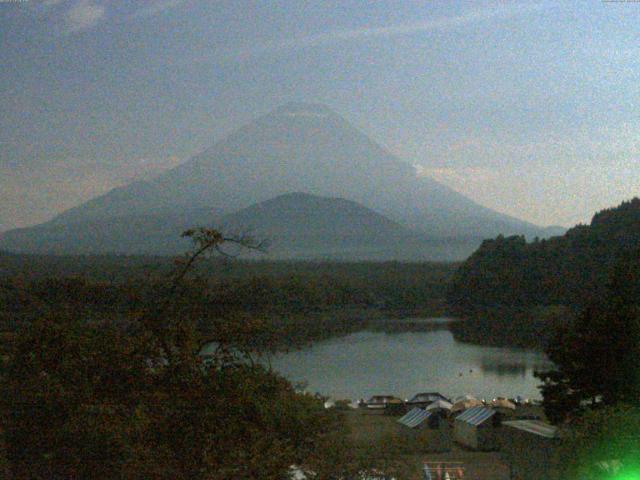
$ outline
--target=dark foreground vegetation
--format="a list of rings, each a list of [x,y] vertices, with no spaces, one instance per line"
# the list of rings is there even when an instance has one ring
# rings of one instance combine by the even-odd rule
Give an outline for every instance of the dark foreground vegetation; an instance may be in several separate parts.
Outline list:
[[[120,478],[282,479],[293,463],[316,473],[318,479],[359,478],[364,470],[379,469],[406,479],[404,453],[355,442],[348,419],[339,411],[323,409],[322,398],[299,392],[289,382],[256,360],[263,353],[362,328],[372,315],[436,315],[445,312],[445,290],[455,271],[451,264],[402,264],[236,263],[201,257],[229,242],[256,249],[249,239],[226,239],[215,231],[189,231],[196,249],[174,263],[155,258],[111,257],[66,258],[1,256],[0,311],[5,346],[0,377],[0,474],[14,479]],[[596,216],[591,227],[581,227],[558,239],[528,244],[516,238],[488,242],[455,274],[448,298],[453,310],[463,315],[483,315],[474,322],[465,320],[453,328],[455,336],[475,341],[510,342],[543,346],[556,368],[539,373],[546,417],[560,427],[557,473],[571,479],[635,478],[640,470],[640,249],[637,219],[640,202],[636,200]],[[216,347],[206,358],[199,354],[204,341],[212,341]],[[547,266],[551,257],[564,266]],[[536,293],[534,277],[543,290]],[[615,464],[615,473],[602,471]]]
[[[263,288],[241,276],[234,279],[246,289],[212,285],[194,273],[215,264],[197,263],[207,253],[226,243],[240,243],[242,247],[254,248],[250,241],[226,239],[214,230],[188,232],[195,243],[194,251],[174,264],[164,281],[98,282],[81,279],[53,280],[37,276],[3,280],[3,323],[14,328],[14,337],[4,353],[0,378],[0,476],[15,479],[239,479],[284,479],[293,463],[316,473],[315,478],[356,478],[365,470],[383,466],[386,472],[395,472],[394,461],[372,453],[351,442],[342,413],[324,409],[322,398],[298,392],[288,381],[255,360],[261,352],[274,346],[268,341],[272,325],[251,312],[264,311],[265,295],[280,291],[288,281]],[[204,358],[199,354],[202,341],[202,325],[207,325],[207,337],[218,347]],[[294,303],[275,306],[292,310],[296,304],[287,293],[280,296]],[[354,301],[348,293],[331,301]],[[322,294],[316,293],[323,305],[330,303]]]
[[[640,363],[640,295],[640,247],[620,256],[613,267],[610,277],[604,284],[601,298],[587,300],[579,313],[555,332],[545,351],[555,365],[555,369],[535,374],[543,381],[541,388],[546,416],[552,421],[563,426],[564,436],[560,451],[564,471],[570,478],[609,479],[637,478],[640,473]]]

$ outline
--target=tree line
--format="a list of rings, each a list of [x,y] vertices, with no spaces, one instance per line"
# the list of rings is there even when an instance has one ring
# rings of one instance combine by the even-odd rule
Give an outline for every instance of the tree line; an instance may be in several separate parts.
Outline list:
[[[261,333],[270,342],[277,340],[282,348],[363,328],[368,318],[407,314],[432,316],[444,314],[446,287],[456,265],[440,264],[365,263],[281,262],[241,262],[207,258],[193,266],[192,275],[182,281],[181,289],[194,299],[192,303],[206,306],[208,315],[200,318],[198,327],[203,333],[211,328],[209,319],[223,314],[235,316],[241,323],[243,318],[261,318],[266,327]],[[86,318],[98,319],[126,317],[165,294],[164,289],[173,266],[167,259],[130,257],[87,257],[76,259],[69,257],[12,256],[4,259],[5,270],[10,273],[0,279],[0,331],[8,334],[47,311],[70,310],[81,311]],[[94,258],[97,264],[92,267],[88,262]],[[24,263],[21,268],[16,258],[21,258]]]
[[[594,216],[590,225],[580,225],[571,229],[563,236],[540,240],[536,239],[528,244],[523,236],[505,237],[500,236],[492,240],[485,240],[478,250],[462,264],[454,276],[447,295],[449,306],[463,314],[484,307],[502,306],[523,307],[546,305],[582,306],[588,299],[602,298],[606,293],[606,285],[618,258],[640,245],[640,199],[635,198],[615,208],[601,211]]]

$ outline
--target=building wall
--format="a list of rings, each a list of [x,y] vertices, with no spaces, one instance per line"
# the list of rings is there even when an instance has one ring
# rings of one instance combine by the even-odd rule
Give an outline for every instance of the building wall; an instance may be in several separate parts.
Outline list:
[[[499,449],[498,441],[498,437],[500,433],[500,428],[494,427],[491,418],[478,427],[477,427],[477,449],[484,451],[493,451]]]
[[[551,439],[514,428],[503,426],[500,441],[501,456],[506,463],[510,465],[513,480],[537,480],[542,479],[554,480],[559,479],[559,464],[557,455],[558,439]]]
[[[478,444],[477,433],[475,427],[465,422],[456,420],[454,424],[454,437],[455,441],[469,448],[476,449]]]
[[[474,426],[462,421],[455,421],[454,426],[454,435],[455,441],[471,449],[483,451],[490,451],[498,449],[497,437],[498,433],[490,420],[479,426]]]

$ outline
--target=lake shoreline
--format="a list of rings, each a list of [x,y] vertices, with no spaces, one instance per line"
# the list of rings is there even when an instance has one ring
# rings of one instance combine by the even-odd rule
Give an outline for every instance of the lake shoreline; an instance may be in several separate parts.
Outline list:
[[[425,391],[436,391],[449,396],[468,394],[489,399],[501,396],[512,398],[519,396],[539,399],[538,381],[533,374],[536,370],[549,369],[550,363],[542,352],[520,348],[488,347],[458,342],[439,318],[439,328],[417,331],[362,330],[313,342],[305,346],[261,355],[264,363],[295,383],[308,381],[308,391],[338,399],[357,399],[377,395],[395,395],[404,398]]]
[[[354,333],[371,330],[390,333],[412,331],[429,331],[443,328],[443,326],[424,323],[422,319],[446,318],[443,308],[387,309],[376,307],[353,306],[349,307],[312,309],[306,311],[292,312],[283,310],[247,312],[265,319],[268,324],[268,334],[264,342],[257,342],[260,347],[273,352],[277,352],[308,347],[317,342],[345,336]],[[205,323],[199,326],[200,334],[204,340],[209,334],[209,329]]]
[[[271,333],[269,349],[273,351],[284,351],[294,348],[304,348],[316,342],[365,331],[373,331],[386,333],[417,332],[440,330],[450,330],[457,342],[478,346],[510,348],[543,352],[552,332],[560,322],[556,311],[554,319],[548,312],[539,308],[516,312],[512,310],[486,313],[481,311],[477,315],[460,317],[450,314],[444,306],[434,308],[395,309],[361,306],[317,309],[302,312],[273,311],[266,314],[270,325]],[[199,329],[206,338],[206,326]],[[265,317],[264,313],[255,312]]]
[[[533,349],[544,352],[549,343],[553,338],[558,328],[568,323],[575,315],[574,309],[563,305],[533,305],[531,306],[502,306],[480,307],[467,311],[456,311],[455,317],[459,319],[450,325],[452,333],[458,341],[487,346]]]

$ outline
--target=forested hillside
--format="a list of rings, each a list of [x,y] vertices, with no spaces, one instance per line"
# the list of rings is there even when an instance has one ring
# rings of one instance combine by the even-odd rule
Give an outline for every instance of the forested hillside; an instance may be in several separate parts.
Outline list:
[[[617,207],[601,211],[594,216],[590,225],[580,225],[571,229],[563,236],[528,243],[520,236],[498,238],[484,241],[480,248],[461,266],[454,277],[448,295],[448,301],[452,308],[463,313],[480,308],[502,306],[523,307],[547,305],[579,306],[602,295],[616,260],[640,246],[640,199],[635,198]]]
[[[544,348],[552,337],[556,328],[565,325],[586,305],[598,302],[607,296],[613,271],[623,264],[637,272],[640,268],[640,199],[635,198],[614,208],[601,211],[594,216],[590,225],[578,225],[563,236],[528,243],[520,236],[487,240],[455,273],[447,294],[447,301],[450,312],[465,319],[452,327],[457,340],[496,345],[511,345]],[[634,290],[636,297],[640,297],[640,284],[631,282],[626,288]],[[640,278],[639,274],[628,278]]]
[[[199,326],[206,333],[210,327],[209,318],[223,312],[238,318],[261,318],[275,337],[270,340],[287,346],[363,328],[365,321],[404,315],[435,316],[444,315],[446,287],[455,269],[456,264],[422,263],[363,263],[225,261],[212,258],[202,262],[194,270],[197,278],[185,284],[183,293],[190,302],[206,305],[208,314],[201,319]],[[174,267],[173,262],[166,257],[88,256],[82,257],[15,255],[0,252],[0,335],[12,333],[22,325],[53,311],[81,312],[85,319],[116,319],[125,318],[164,294],[163,286]]]

